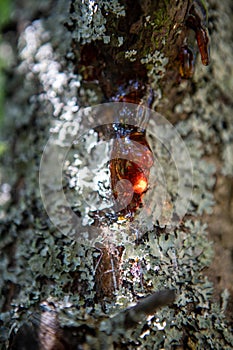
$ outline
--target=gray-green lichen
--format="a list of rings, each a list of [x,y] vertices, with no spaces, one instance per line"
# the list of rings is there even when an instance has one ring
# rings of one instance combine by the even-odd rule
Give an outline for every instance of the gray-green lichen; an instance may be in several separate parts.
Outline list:
[[[178,126],[181,133],[189,133],[192,129],[202,142],[202,152],[211,158],[211,154],[215,154],[217,146],[220,156],[221,162],[221,174],[232,176],[232,167],[233,163],[232,152],[233,148],[232,139],[232,109],[231,102],[233,87],[232,51],[232,47],[225,44],[229,39],[229,36],[232,31],[231,26],[231,21],[224,11],[226,4],[218,4],[218,11],[214,10],[215,1],[210,1],[209,10],[211,38],[211,62],[210,67],[206,69],[200,63],[198,59],[194,77],[194,81],[198,88],[191,98],[188,97],[183,101],[181,113],[186,112],[189,116],[188,122],[183,122]],[[223,33],[218,29],[225,27]],[[204,83],[206,78],[209,83]],[[210,78],[206,77],[210,74]]]
[[[141,63],[146,65],[148,71],[148,75],[151,87],[156,90],[158,90],[158,82],[163,76],[165,72],[165,68],[168,62],[168,58],[166,57],[160,52],[156,50],[155,52],[147,54],[146,57],[145,57],[141,59]],[[158,91],[157,94],[159,94]]]
[[[111,1],[102,0],[97,2],[93,1],[85,1],[80,4],[80,1],[74,1],[72,5],[73,6],[73,10],[69,21],[70,25],[74,24],[75,26],[72,36],[77,41],[83,43],[81,44],[89,43],[96,40],[103,40],[104,44],[108,44],[112,38],[108,34],[106,26],[107,20],[109,14],[113,14],[117,18],[125,15],[124,6],[120,4],[117,0]],[[119,44],[123,41],[119,36]]]
[[[66,123],[72,122],[79,107],[79,99],[77,91],[81,85],[81,77],[73,72],[74,66],[63,58],[63,53],[70,54],[70,36],[63,26],[63,22],[70,23],[67,6],[59,0],[57,9],[48,20],[37,20],[27,26],[20,35],[19,44],[20,65],[15,69],[15,77],[9,88],[16,92],[6,111],[9,144],[15,144],[13,157],[6,157],[6,175],[13,165],[14,174],[10,182],[11,186],[19,179],[16,188],[18,195],[16,206],[12,206],[1,222],[1,257],[0,270],[2,295],[6,296],[11,285],[17,286],[10,311],[3,312],[0,319],[3,323],[1,342],[7,344],[10,328],[14,333],[43,300],[51,301],[56,305],[61,326],[77,326],[91,320],[101,319],[116,315],[141,297],[154,291],[166,288],[176,288],[177,299],[173,307],[166,307],[140,324],[133,330],[124,332],[120,340],[128,349],[168,349],[182,344],[185,336],[187,347],[198,349],[232,349],[233,339],[225,319],[225,309],[212,302],[213,285],[208,281],[203,271],[210,265],[213,254],[212,247],[208,239],[208,227],[193,217],[211,212],[214,204],[213,189],[215,182],[216,167],[210,156],[218,144],[223,162],[221,173],[232,176],[232,139],[231,106],[220,102],[219,95],[232,99],[232,80],[224,75],[221,50],[224,50],[224,67],[231,71],[232,53],[218,39],[212,50],[213,81],[205,84],[206,71],[198,65],[196,69],[195,80],[198,87],[194,94],[186,97],[182,104],[176,107],[177,111],[189,113],[188,119],[177,124],[177,129],[183,137],[191,155],[193,167],[193,195],[188,214],[192,218],[185,220],[177,229],[164,233],[155,225],[140,242],[124,239],[125,249],[121,265],[122,275],[121,287],[116,291],[113,301],[105,302],[105,314],[99,303],[95,303],[95,270],[101,252],[93,247],[81,245],[73,238],[64,235],[51,225],[44,211],[38,186],[38,174],[40,158],[49,135],[55,135],[61,146],[65,146]],[[106,40],[105,20],[97,5],[92,1],[82,4],[79,11],[75,11],[77,24],[75,38],[84,42],[100,39]],[[156,82],[167,61],[161,54],[148,56],[144,63],[153,64],[151,68],[152,80]],[[100,5],[119,16],[123,15],[123,9],[118,2],[104,2]],[[230,26],[230,21],[220,3],[219,10],[224,19],[224,23]],[[103,321],[100,337],[109,337],[108,330]],[[53,29],[53,22],[59,24],[59,41]],[[10,259],[9,248],[15,248],[14,265]],[[74,192],[74,175],[67,183]],[[218,13],[211,10],[221,24],[223,20]],[[111,336],[117,335],[121,330],[116,329]],[[217,39],[220,34],[217,30],[213,35]],[[17,92],[13,86],[23,86]],[[116,225],[111,230],[117,230],[122,226]],[[5,301],[3,297],[0,302],[2,308]],[[223,298],[226,305],[227,299],[224,293]],[[80,2],[75,3],[76,10]],[[202,159],[207,154],[209,159]],[[72,200],[76,197],[71,192]]]

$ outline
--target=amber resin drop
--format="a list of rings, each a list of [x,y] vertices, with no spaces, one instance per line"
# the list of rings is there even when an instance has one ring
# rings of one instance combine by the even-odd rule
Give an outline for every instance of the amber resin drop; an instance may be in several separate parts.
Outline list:
[[[131,218],[142,203],[142,197],[148,188],[149,184],[149,179],[150,169],[153,164],[153,155],[149,145],[146,139],[146,135],[145,131],[133,126],[119,124],[115,126],[116,134],[116,138],[114,139],[110,162],[111,184],[113,194],[117,202],[120,215]]]

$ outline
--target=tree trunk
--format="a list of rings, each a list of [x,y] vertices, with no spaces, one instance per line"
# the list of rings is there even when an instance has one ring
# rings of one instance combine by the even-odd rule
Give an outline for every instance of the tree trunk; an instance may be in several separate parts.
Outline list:
[[[232,232],[233,210],[232,198],[233,154],[232,110],[233,100],[232,3],[228,0],[167,1],[163,0],[94,1],[66,0],[33,2],[25,0],[23,5],[14,0],[14,10],[8,24],[4,27],[1,45],[7,53],[5,122],[3,128],[3,141],[0,155],[3,161],[0,170],[2,181],[0,201],[3,205],[1,212],[1,294],[0,343],[2,349],[229,349],[233,347],[232,325],[233,286],[232,261]]]

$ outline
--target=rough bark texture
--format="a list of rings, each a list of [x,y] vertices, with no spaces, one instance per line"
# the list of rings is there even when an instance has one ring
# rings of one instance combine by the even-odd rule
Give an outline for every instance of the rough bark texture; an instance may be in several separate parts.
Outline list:
[[[233,345],[232,329],[233,285],[232,263],[233,241],[232,237],[233,206],[232,202],[233,150],[232,110],[233,102],[233,77],[232,22],[233,10],[231,0],[209,0],[207,4],[209,29],[211,40],[211,65],[203,67],[197,54],[194,76],[187,80],[180,77],[180,51],[187,42],[197,51],[193,30],[187,26],[186,20],[192,1],[100,1],[96,2],[75,0],[69,2],[64,0],[32,2],[26,0],[22,3],[15,0],[11,22],[4,29],[4,40],[11,53],[6,90],[7,96],[4,131],[6,150],[1,156],[4,165],[0,169],[3,183],[11,185],[10,197],[6,195],[7,185],[2,186],[1,201],[6,203],[1,213],[0,260],[1,291],[0,342],[1,349],[231,349]],[[160,223],[154,222],[145,229],[135,225],[137,232],[128,231],[127,224],[111,222],[107,228],[94,221],[93,229],[109,233],[122,231],[123,240],[110,244],[102,239],[93,246],[82,244],[74,237],[58,230],[50,221],[43,206],[38,183],[39,164],[45,145],[51,134],[63,148],[78,107],[119,100],[147,104],[171,121],[183,138],[191,156],[193,167],[193,196],[187,213],[178,227],[169,231]],[[67,171],[64,188],[75,211],[75,199],[78,195],[72,188],[72,177]],[[164,289],[176,290],[176,301],[173,303],[173,295],[160,292],[138,304],[134,309],[124,311],[143,297]],[[170,163],[162,155],[160,160],[165,172],[169,170]],[[81,217],[85,212],[85,202],[76,213]],[[85,159],[85,149],[74,147],[73,153],[84,152]],[[96,162],[108,155],[102,152]],[[157,306],[166,306],[158,311]]]

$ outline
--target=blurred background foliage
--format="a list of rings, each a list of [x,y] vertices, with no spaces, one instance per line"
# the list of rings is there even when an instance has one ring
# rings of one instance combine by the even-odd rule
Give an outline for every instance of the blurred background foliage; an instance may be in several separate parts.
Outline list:
[[[4,152],[6,146],[2,139],[3,137],[3,133],[4,111],[4,107],[5,87],[4,89],[5,83],[5,70],[8,64],[8,55],[9,51],[4,42],[3,31],[4,33],[4,27],[9,23],[12,9],[12,0],[1,0],[0,3],[0,138],[1,136],[0,143],[0,157]]]
[[[10,188],[6,181],[6,177],[4,171],[4,160],[7,148],[7,142],[5,130],[4,123],[6,119],[5,112],[5,103],[6,91],[5,86],[7,79],[7,69],[12,63],[12,49],[10,45],[5,38],[6,29],[10,21],[11,16],[12,12],[12,0],[0,0],[0,219],[4,217],[5,210],[4,209],[9,199],[9,192]]]

